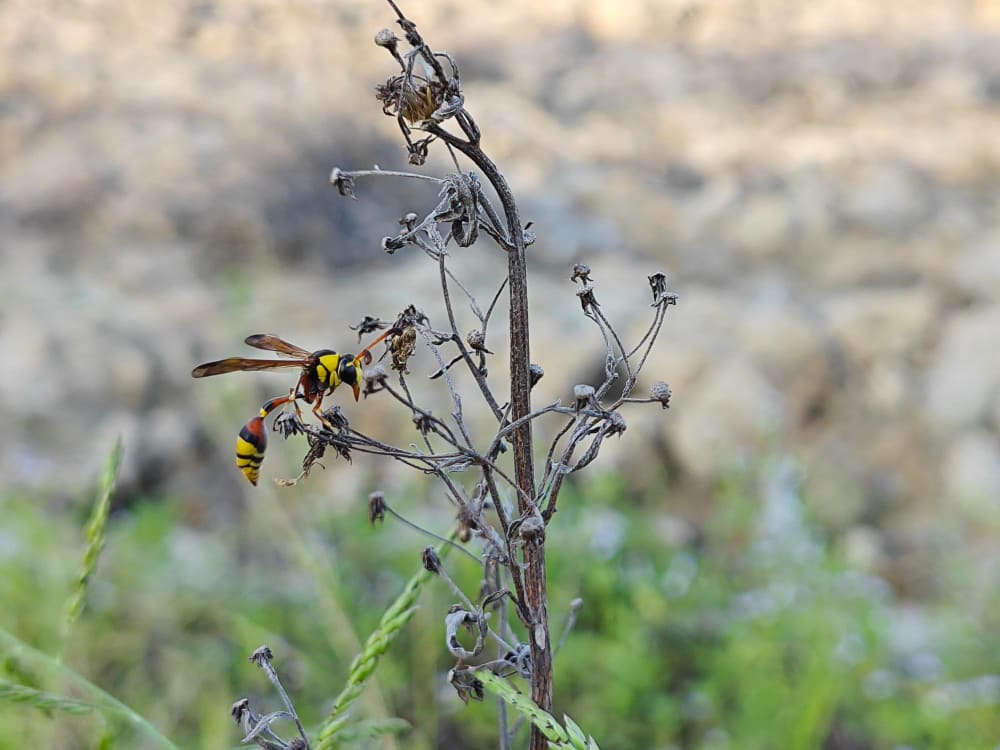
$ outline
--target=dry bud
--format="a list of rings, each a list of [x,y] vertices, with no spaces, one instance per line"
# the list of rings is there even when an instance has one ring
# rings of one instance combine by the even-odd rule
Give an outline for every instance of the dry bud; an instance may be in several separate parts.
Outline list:
[[[384,28],[376,33],[374,40],[376,45],[387,49],[391,51],[395,51],[399,41],[398,37],[389,29]]]
[[[661,403],[663,409],[669,408],[669,404],[672,393],[670,386],[666,383],[661,381],[657,381],[652,384],[649,393],[650,398]]]
[[[412,419],[416,428],[421,434],[426,435],[433,429],[433,417],[431,411],[414,413]]]
[[[653,293],[653,302],[651,306],[657,307],[661,304],[668,305],[676,305],[677,301],[677,295],[667,291],[666,285],[667,279],[665,274],[661,273],[656,273],[648,277],[649,283]]]
[[[369,522],[373,525],[377,522],[384,521],[386,510],[386,505],[384,493],[380,491],[376,491],[369,494]]]
[[[353,199],[357,199],[354,192],[354,178],[346,174],[338,167],[333,167],[330,177],[330,182],[338,191],[341,196],[349,197]]]
[[[592,284],[587,283],[577,294],[580,299],[582,308],[585,313],[590,311],[590,308],[599,306],[599,305],[594,294],[594,289]]]
[[[439,555],[433,547],[426,547],[422,554],[422,561],[423,565],[426,570],[435,574],[436,575],[440,573],[441,567],[441,561]]]
[[[529,365],[530,387],[532,388],[541,380],[544,375],[544,371],[542,367],[534,362]]]
[[[581,410],[592,403],[595,399],[596,392],[593,386],[586,384],[576,384],[573,390],[576,401],[576,407],[577,411]]]
[[[251,662],[255,663],[258,667],[263,668],[265,664],[273,659],[273,653],[267,645],[262,645],[256,649],[249,658]]]
[[[625,419],[619,412],[614,411],[607,414],[608,424],[606,434],[609,436],[618,435],[620,436],[626,430],[627,426]]]
[[[473,329],[468,332],[466,340],[469,346],[474,350],[488,352],[485,348],[485,335],[481,329]]]
[[[364,378],[366,385],[381,385],[387,378],[387,372],[384,366],[380,364],[378,364],[364,370]]]

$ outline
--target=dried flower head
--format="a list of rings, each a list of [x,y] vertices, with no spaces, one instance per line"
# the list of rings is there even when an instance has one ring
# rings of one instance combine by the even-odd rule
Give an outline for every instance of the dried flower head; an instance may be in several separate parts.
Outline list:
[[[303,423],[295,412],[283,412],[276,417],[273,424],[273,429],[284,438],[304,433],[304,428]]]
[[[473,668],[464,665],[456,667],[449,671],[448,676],[448,681],[455,689],[462,701],[467,704],[471,698],[472,699],[480,702],[484,700],[484,686],[481,680],[476,676]]]
[[[652,306],[667,305],[676,305],[677,301],[677,295],[671,292],[668,292],[666,287],[667,279],[666,275],[658,272],[648,277],[648,280],[653,293],[653,301]]]
[[[582,263],[578,263],[573,265],[573,273],[569,280],[576,281],[578,280],[585,285],[589,284],[591,271],[590,267]]]
[[[666,383],[662,381],[655,381],[650,388],[649,395],[652,400],[660,402],[663,409],[669,408],[672,392],[670,386]]]
[[[467,343],[473,350],[491,353],[485,347],[485,335],[483,331],[477,328],[469,331],[466,338]]]
[[[249,658],[250,661],[254,663],[259,667],[264,668],[267,662],[271,661],[273,658],[273,653],[267,645],[262,645],[253,652]]]
[[[391,51],[395,50],[399,42],[398,38],[390,29],[384,28],[376,33],[374,40],[376,45],[390,50]]]
[[[369,315],[365,315],[363,319],[357,324],[348,326],[350,330],[358,332],[358,342],[360,343],[363,337],[385,328],[389,327],[389,322],[383,320],[378,317]]]
[[[249,704],[249,699],[245,697],[233,702],[231,709],[231,713],[237,725],[241,725],[245,714],[250,711]]]
[[[411,325],[403,328],[399,334],[391,337],[389,346],[392,357],[391,365],[393,369],[404,373],[408,372],[407,367],[407,361],[414,355],[417,337],[416,328]]]
[[[337,189],[338,193],[342,196],[349,197],[356,200],[354,189],[354,179],[345,173],[338,167],[334,167],[331,172],[330,179],[331,185]]]
[[[321,415],[323,425],[329,430],[337,432],[341,432],[345,430],[349,427],[349,423],[340,405],[334,405],[324,410]]]
[[[434,421],[432,412],[428,411],[418,411],[413,414],[412,419],[416,428],[421,434],[426,435],[431,432],[434,427]]]

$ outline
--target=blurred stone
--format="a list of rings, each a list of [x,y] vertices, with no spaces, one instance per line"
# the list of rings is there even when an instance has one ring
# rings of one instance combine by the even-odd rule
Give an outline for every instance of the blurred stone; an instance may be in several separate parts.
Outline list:
[[[736,253],[745,256],[752,262],[759,262],[775,256],[787,250],[791,221],[787,198],[782,194],[775,192],[771,193],[752,195],[738,208],[734,219],[727,229],[727,236]]]
[[[995,392],[1000,385],[1000,348],[997,344],[1000,327],[1000,305],[988,307],[978,307],[954,313],[946,324],[940,341],[926,375],[925,411],[933,428],[943,433],[975,424],[986,418]]]
[[[901,235],[912,234],[916,229],[930,218],[933,208],[924,184],[924,178],[913,169],[898,163],[884,162],[865,165],[848,183],[841,204],[841,212],[848,222],[870,230],[886,234]]]
[[[944,477],[946,496],[954,499],[969,507],[992,513],[1000,507],[1000,439],[995,432],[978,429],[962,433],[950,445],[944,459]]]
[[[690,389],[685,389],[671,408],[672,416],[666,431],[667,440],[674,448],[683,466],[694,478],[704,481],[760,458],[761,440],[782,427],[784,416],[780,394],[745,359],[733,357],[715,361]]]
[[[937,293],[931,288],[904,289],[885,288],[848,291],[831,298],[825,307],[831,333],[853,363],[858,366],[869,366],[874,360],[919,350],[930,336],[938,309]]]
[[[954,267],[955,280],[961,290],[977,300],[1000,302],[1000,238],[993,238],[969,246],[963,250]]]

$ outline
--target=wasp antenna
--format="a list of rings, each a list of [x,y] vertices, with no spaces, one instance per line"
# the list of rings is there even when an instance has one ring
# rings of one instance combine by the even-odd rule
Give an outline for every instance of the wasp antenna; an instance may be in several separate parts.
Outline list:
[[[371,361],[371,349],[373,348],[389,336],[395,334],[399,334],[399,328],[394,326],[390,328],[371,342],[357,355],[356,359],[359,360],[364,356],[366,363]]]

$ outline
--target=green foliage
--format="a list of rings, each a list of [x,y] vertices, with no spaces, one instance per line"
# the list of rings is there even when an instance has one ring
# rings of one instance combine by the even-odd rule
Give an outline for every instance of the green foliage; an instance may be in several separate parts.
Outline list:
[[[569,716],[564,716],[565,728],[550,714],[537,706],[530,698],[517,691],[509,682],[488,671],[484,670],[476,674],[485,688],[496,695],[539,729],[549,741],[549,746],[553,748],[572,748],[576,750],[600,750],[593,737],[588,737]]]
[[[433,579],[417,595],[413,572],[426,541],[391,520],[372,530],[361,498],[353,508],[340,508],[306,488],[294,494],[260,494],[223,529],[201,530],[187,522],[184,502],[162,497],[114,514],[84,544],[104,538],[100,567],[87,577],[85,601],[59,662],[66,602],[79,581],[81,549],[78,517],[45,498],[9,493],[0,497],[5,518],[0,559],[0,747],[143,748],[167,747],[154,731],[185,749],[233,747],[239,738],[227,711],[234,700],[248,694],[258,711],[275,698],[245,657],[261,642],[272,644],[280,660],[283,681],[312,737],[317,737],[338,690],[357,698],[336,741],[348,747],[496,747],[496,702],[463,704],[445,685],[444,675],[452,664],[443,646],[443,616],[453,597]],[[556,659],[554,716],[579,720],[553,719],[569,741],[592,735],[605,747],[704,748],[993,748],[1000,734],[997,593],[972,588],[970,567],[953,562],[945,599],[916,608],[895,602],[885,581],[848,569],[810,523],[801,500],[798,520],[777,534],[768,528],[770,510],[755,477],[735,477],[715,492],[708,521],[690,539],[678,532],[669,499],[629,494],[620,480],[608,475],[566,490],[549,544],[554,637],[576,596],[585,600],[575,628]],[[475,591],[479,574],[472,563],[455,554],[446,565],[463,589]],[[421,499],[409,495],[402,510],[439,529],[451,519],[435,519]],[[915,643],[899,635],[912,630],[916,610],[926,636]],[[351,660],[371,648],[379,651],[377,669],[366,659]],[[373,633],[364,646],[354,633]],[[523,747],[523,729],[511,746]]]
[[[369,636],[361,653],[357,655],[352,663],[346,685],[334,701],[330,713],[320,731],[317,750],[326,750],[339,744],[337,735],[350,725],[350,718],[347,712],[350,707],[360,696],[366,684],[389,647],[416,612],[416,603],[420,590],[434,576],[422,567],[410,579],[398,597],[391,603],[382,616],[377,628]],[[442,544],[437,551],[439,557],[446,556],[450,545]]]
[[[96,708],[93,704],[42,691],[29,687],[0,681],[0,701],[27,705],[43,711],[61,711],[71,714],[81,715],[89,713]]]
[[[64,626],[67,633],[79,617],[83,609],[89,581],[96,569],[98,560],[105,541],[105,531],[110,509],[110,503],[117,479],[122,453],[122,442],[118,437],[108,457],[100,479],[98,490],[90,519],[86,527],[85,534],[87,545],[78,577],[67,604]]]

